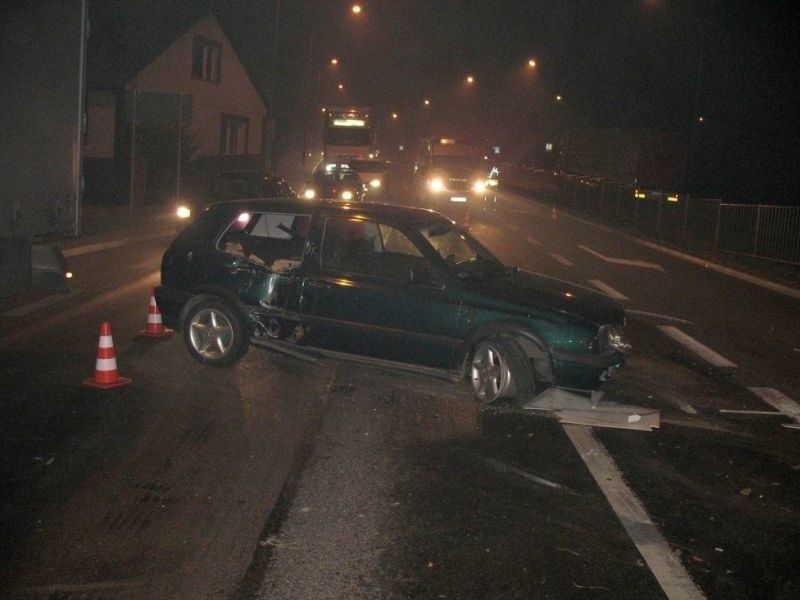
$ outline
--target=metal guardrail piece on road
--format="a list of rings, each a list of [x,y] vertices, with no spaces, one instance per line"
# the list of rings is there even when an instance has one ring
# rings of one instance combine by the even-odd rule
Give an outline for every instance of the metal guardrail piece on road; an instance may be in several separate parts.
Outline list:
[[[660,427],[660,411],[655,409],[601,401],[602,392],[595,392],[590,399],[558,388],[550,388],[524,404],[522,408],[526,410],[549,411],[559,422],[580,425],[648,431]]]

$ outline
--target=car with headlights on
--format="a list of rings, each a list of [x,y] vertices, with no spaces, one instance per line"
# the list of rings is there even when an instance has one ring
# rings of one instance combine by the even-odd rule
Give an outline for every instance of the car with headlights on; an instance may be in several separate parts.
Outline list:
[[[585,287],[504,265],[485,246],[446,217],[432,210],[371,203],[318,202],[300,199],[242,200],[209,205],[171,244],[162,257],[161,284],[154,293],[166,325],[181,330],[190,355],[209,366],[230,365],[244,355],[250,345],[262,346],[297,357],[314,356],[444,376],[470,384],[475,397],[484,404],[504,399],[520,404],[553,387],[589,393],[624,363],[629,347],[624,338],[625,313],[619,302]]]
[[[366,190],[366,197],[371,199],[374,198],[384,198],[388,193],[389,176],[390,169],[389,164],[385,161],[380,159],[359,158],[349,160],[347,164],[359,177]]]
[[[264,173],[257,171],[230,171],[217,174],[208,179],[198,192],[186,194],[178,203],[176,210],[177,226],[179,230],[186,226],[192,216],[198,212],[207,204],[220,201],[253,198],[298,197],[296,193],[285,179],[277,175]]]
[[[348,164],[333,163],[322,165],[315,170],[302,192],[302,197],[307,200],[324,200],[354,202],[360,202],[365,199],[366,187],[362,182],[357,172],[350,168]]]

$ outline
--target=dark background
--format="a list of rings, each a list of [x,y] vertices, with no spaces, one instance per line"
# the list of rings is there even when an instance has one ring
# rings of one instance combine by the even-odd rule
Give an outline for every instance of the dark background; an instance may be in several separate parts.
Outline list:
[[[425,0],[364,1],[361,15],[350,13],[351,2],[311,0],[192,0],[160,1],[98,0],[89,4],[92,27],[90,78],[102,72],[102,57],[124,54],[124,41],[154,45],[184,30],[212,9],[274,112],[281,152],[290,152],[319,89],[319,103],[367,105],[373,108],[379,134],[386,140],[410,143],[423,131],[462,128],[492,143],[502,144],[507,160],[522,160],[532,134],[559,119],[573,126],[642,128],[683,132],[689,140],[690,192],[732,201],[771,204],[800,204],[797,142],[798,32],[798,8],[791,2],[648,0],[599,1]],[[334,55],[342,61],[334,75],[327,62]],[[538,60],[535,72],[524,69],[529,56]],[[473,73],[477,82],[468,88],[464,77]],[[423,98],[432,100],[429,109],[423,108]],[[335,89],[338,82],[345,83],[344,93]]]

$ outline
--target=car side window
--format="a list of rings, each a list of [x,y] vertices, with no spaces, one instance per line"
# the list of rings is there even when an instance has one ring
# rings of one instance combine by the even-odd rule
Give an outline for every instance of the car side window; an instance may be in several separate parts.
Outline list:
[[[355,219],[330,218],[326,220],[321,252],[321,266],[325,269],[334,270],[411,283],[433,284],[434,277],[432,268],[419,249],[406,234],[393,226]]]
[[[311,216],[285,213],[249,213],[243,212],[230,224],[225,233],[221,236],[218,248],[224,252],[237,256],[241,256],[257,264],[263,265],[274,271],[279,271],[298,266],[300,263]]]

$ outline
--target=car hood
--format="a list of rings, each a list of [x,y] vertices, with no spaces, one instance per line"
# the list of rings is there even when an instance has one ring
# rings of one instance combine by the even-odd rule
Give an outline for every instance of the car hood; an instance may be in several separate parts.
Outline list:
[[[519,309],[553,310],[591,322],[596,325],[624,323],[624,309],[617,301],[605,295],[588,288],[562,280],[527,271],[511,271],[503,276],[475,277],[465,279],[465,287],[471,291],[493,299],[514,304]]]

